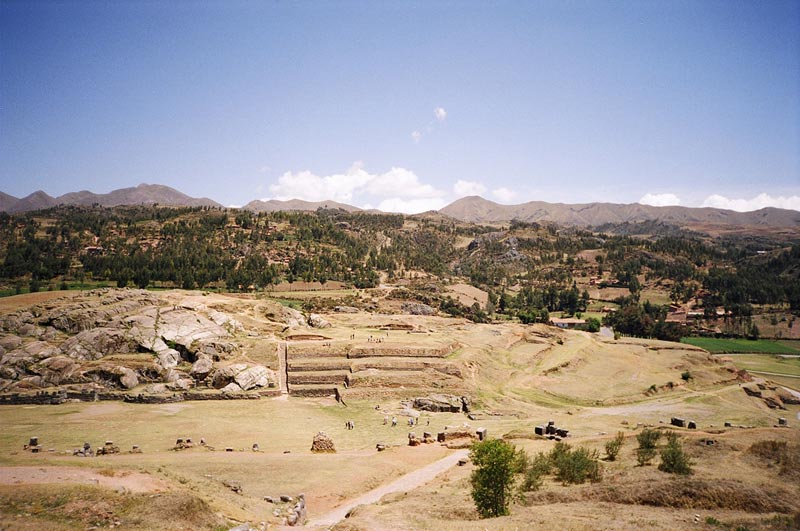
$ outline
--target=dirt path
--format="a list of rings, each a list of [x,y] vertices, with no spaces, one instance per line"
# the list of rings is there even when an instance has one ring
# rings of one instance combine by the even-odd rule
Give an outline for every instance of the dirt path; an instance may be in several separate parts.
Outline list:
[[[96,470],[74,467],[52,466],[20,466],[18,467],[0,467],[0,485],[42,484],[63,483],[75,483],[97,485],[109,488],[123,489],[130,492],[162,492],[168,490],[169,486],[166,482],[150,475],[137,472]]]
[[[356,498],[347,501],[335,509],[329,512],[311,520],[305,527],[330,527],[343,520],[352,509],[360,505],[371,504],[376,502],[388,493],[410,491],[426,483],[441,473],[454,466],[459,460],[468,456],[469,450],[463,448],[437,461],[407,474],[390,483],[378,487]]]

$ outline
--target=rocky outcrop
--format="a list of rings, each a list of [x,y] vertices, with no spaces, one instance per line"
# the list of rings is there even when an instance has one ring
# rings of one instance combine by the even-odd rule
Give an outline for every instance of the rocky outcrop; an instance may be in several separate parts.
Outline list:
[[[20,345],[18,348],[4,354],[0,360],[0,366],[9,366],[24,369],[44,359],[52,357],[61,354],[60,350],[56,347],[47,342],[39,341],[33,341]]]
[[[413,408],[421,411],[442,412],[469,412],[468,400],[464,397],[459,397],[454,395],[434,394],[427,397],[418,397],[413,400]]]
[[[243,325],[237,320],[231,316],[225,313],[213,310],[209,314],[209,318],[217,325],[226,329],[229,333],[233,333],[243,331],[244,329]]]
[[[66,356],[55,356],[42,360],[34,369],[43,378],[48,386],[55,386],[76,381],[79,374],[80,366],[76,361]]]
[[[264,315],[269,320],[284,324],[288,328],[307,327],[307,322],[303,314],[298,311],[279,304],[272,303],[259,307],[263,309]]]
[[[437,314],[437,310],[428,305],[420,303],[412,302],[407,302],[402,304],[401,308],[403,312],[413,315],[417,315],[430,316]]]
[[[81,332],[65,341],[61,346],[61,350],[65,355],[77,360],[96,360],[110,354],[124,354],[135,352],[137,345],[122,330],[107,328],[96,328]]]
[[[355,307],[350,306],[346,306],[340,305],[341,306],[336,306],[333,308],[335,312],[342,313],[358,313],[359,309]]]
[[[313,313],[308,316],[308,323],[311,327],[316,328],[327,328],[331,327],[331,323],[318,314]]]
[[[236,383],[238,387],[244,390],[249,390],[261,387],[266,387],[275,382],[276,377],[274,372],[261,365],[257,365],[248,367],[246,364],[234,364],[217,368],[212,374],[211,378],[213,387],[223,389],[231,383]]]

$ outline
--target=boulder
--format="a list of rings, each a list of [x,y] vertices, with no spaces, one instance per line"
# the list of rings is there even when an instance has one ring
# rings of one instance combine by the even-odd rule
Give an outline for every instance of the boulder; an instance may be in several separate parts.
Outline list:
[[[174,382],[181,378],[188,377],[185,373],[174,368],[169,368],[164,371],[163,376],[163,382],[169,383]]]
[[[232,382],[227,385],[221,389],[221,393],[225,395],[232,395],[241,394],[245,392],[237,383]]]
[[[190,378],[180,378],[171,383],[167,384],[167,388],[174,391],[187,391],[191,389],[194,385],[194,380]]]
[[[191,369],[191,374],[194,378],[198,380],[202,380],[206,378],[211,371],[213,367],[213,363],[210,357],[202,356],[197,359],[194,363]]]
[[[304,316],[301,312],[276,303],[274,304],[265,305],[264,310],[265,317],[272,321],[281,323],[291,328],[302,327],[306,327],[307,323]]]
[[[222,388],[234,381],[236,375],[247,368],[247,364],[232,364],[226,366],[216,367],[211,374],[211,380],[212,386],[218,389]]]
[[[268,386],[271,380],[270,377],[270,371],[265,367],[260,365],[256,365],[243,370],[237,373],[234,378],[235,382],[245,391],[258,387],[264,387]]]
[[[19,336],[28,337],[40,337],[44,333],[44,329],[40,327],[34,325],[30,323],[25,323],[18,328],[17,333]]]
[[[139,380],[136,372],[129,368],[121,366],[118,366],[115,371],[119,377],[119,382],[122,387],[126,389],[131,389],[139,385]]]
[[[413,315],[417,315],[430,316],[437,314],[437,310],[430,306],[425,304],[413,302],[407,302],[402,304],[401,308],[403,312]]]
[[[454,395],[434,394],[427,397],[416,397],[413,402],[413,407],[418,410],[436,412],[462,412],[464,409],[464,400],[460,397]]]
[[[331,327],[331,323],[326,320],[319,314],[313,313],[309,315],[308,322],[309,325],[314,328],[327,328]]]
[[[22,339],[15,335],[7,335],[0,338],[0,346],[7,351],[15,350],[20,347],[22,343]]]
[[[180,353],[174,349],[169,348],[162,351],[158,354],[158,365],[165,369],[175,368],[182,359]]]
[[[160,383],[148,384],[144,389],[144,392],[148,394],[163,394],[169,392],[166,384]]]
[[[335,312],[342,313],[358,313],[359,309],[355,307],[349,306],[336,306],[333,308]]]

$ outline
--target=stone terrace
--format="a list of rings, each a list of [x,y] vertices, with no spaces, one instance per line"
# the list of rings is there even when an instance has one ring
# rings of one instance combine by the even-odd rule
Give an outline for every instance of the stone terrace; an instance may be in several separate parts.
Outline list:
[[[287,343],[286,353],[287,383],[289,394],[296,396],[317,396],[340,395],[345,388],[349,394],[357,394],[361,391],[382,390],[398,391],[420,389],[462,387],[461,372],[459,365],[445,358],[456,349],[457,344],[446,342],[425,346],[404,344],[399,342],[373,343],[359,343],[343,341],[299,341]]]

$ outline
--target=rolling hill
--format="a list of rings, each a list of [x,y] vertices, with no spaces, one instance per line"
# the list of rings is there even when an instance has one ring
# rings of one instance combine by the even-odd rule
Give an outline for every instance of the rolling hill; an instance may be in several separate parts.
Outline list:
[[[547,221],[566,225],[591,226],[613,223],[638,222],[657,220],[677,225],[702,224],[774,226],[779,227],[795,227],[800,225],[800,212],[774,208],[766,208],[750,212],[738,212],[714,208],[693,208],[676,206],[658,207],[635,203],[631,204],[598,203],[578,204],[549,203],[540,201],[533,201],[516,205],[502,205],[478,196],[471,196],[462,198],[441,209],[441,213],[462,221],[477,223],[494,223],[515,220],[530,222]]]
[[[89,206],[95,204],[107,207],[142,204],[156,204],[174,206],[207,206],[222,207],[219,203],[207,198],[193,198],[168,186],[153,184],[140,184],[139,186],[120,189],[104,194],[99,194],[88,191],[71,192],[55,198],[42,191],[38,191],[20,199],[14,197],[7,194],[0,195],[0,211],[13,212],[24,212],[43,209],[61,205],[70,205]]]

